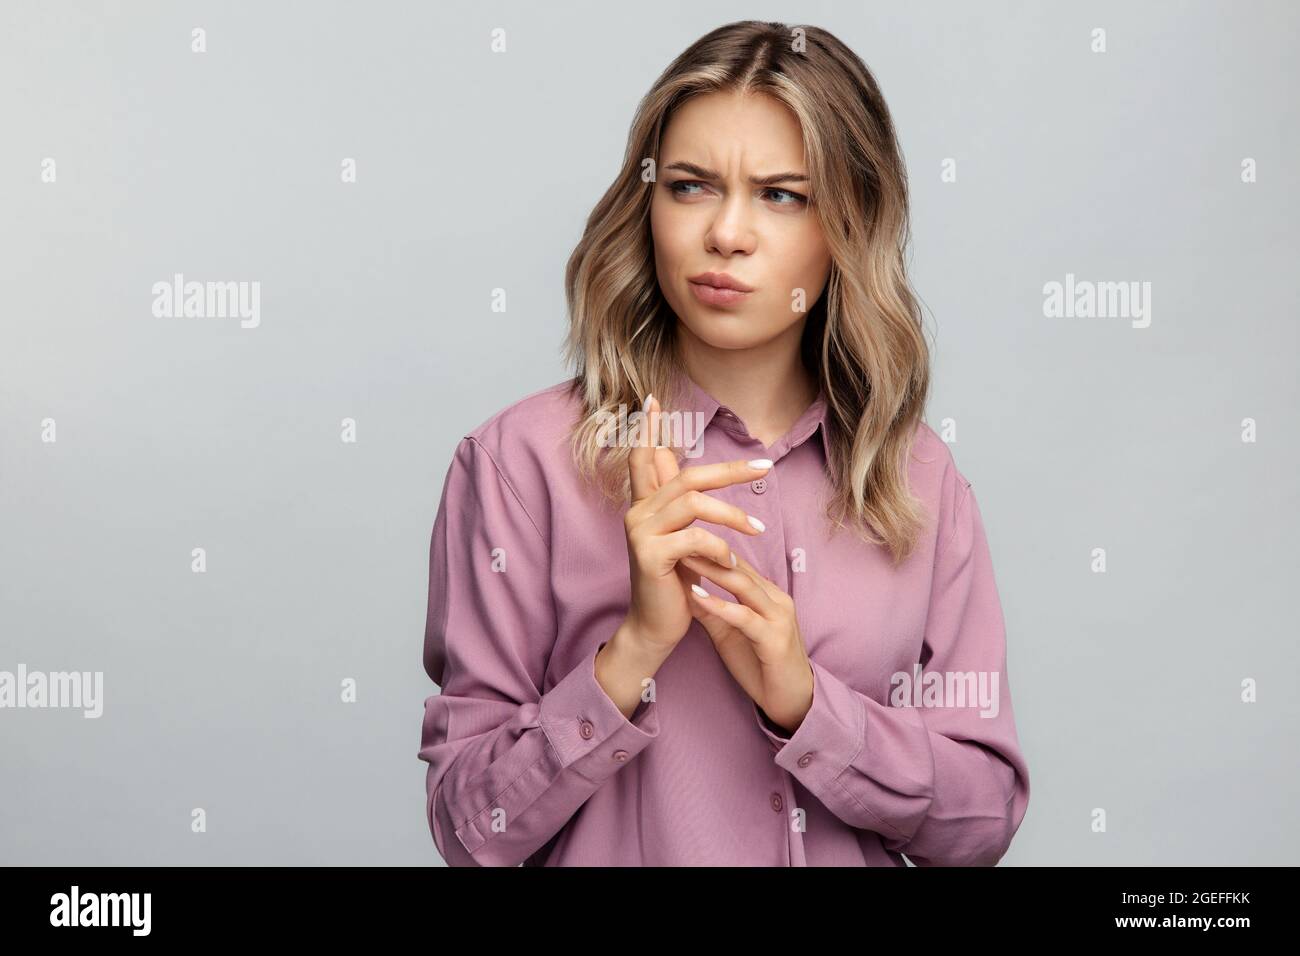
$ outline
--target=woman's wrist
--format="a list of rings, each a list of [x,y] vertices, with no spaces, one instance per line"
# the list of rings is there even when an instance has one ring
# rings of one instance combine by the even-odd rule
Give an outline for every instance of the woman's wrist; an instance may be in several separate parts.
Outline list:
[[[641,702],[645,679],[653,677],[668,654],[652,646],[640,638],[631,624],[625,621],[597,654],[595,660],[595,672],[597,680],[610,698],[625,716],[629,718]]]

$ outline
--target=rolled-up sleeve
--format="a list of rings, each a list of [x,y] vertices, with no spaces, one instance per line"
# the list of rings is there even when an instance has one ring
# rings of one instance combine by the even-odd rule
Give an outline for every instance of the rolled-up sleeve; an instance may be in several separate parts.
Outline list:
[[[560,831],[587,799],[659,734],[654,701],[640,703],[630,721],[607,695],[595,676],[595,656],[611,634],[592,646],[575,667],[543,694],[544,677],[556,636],[548,544],[521,499],[485,447],[476,438],[466,437],[459,443],[445,479],[431,540],[429,593],[424,648],[424,667],[441,692],[426,699],[419,758],[427,762],[426,811],[434,843],[448,866],[519,865]]]
[[[984,707],[978,700],[941,699],[937,706],[889,706],[855,690],[817,661],[811,660],[814,685],[812,706],[793,734],[783,734],[755,707],[759,726],[773,746],[775,763],[789,772],[840,819],[854,827],[876,831],[888,850],[904,853],[916,865],[993,865],[1004,855],[1028,808],[1029,784],[1027,765],[1018,742],[1007,678],[1005,625],[983,522],[970,485],[961,475],[950,525],[940,530],[921,661],[922,677],[962,682],[967,689],[983,680],[997,706]]]

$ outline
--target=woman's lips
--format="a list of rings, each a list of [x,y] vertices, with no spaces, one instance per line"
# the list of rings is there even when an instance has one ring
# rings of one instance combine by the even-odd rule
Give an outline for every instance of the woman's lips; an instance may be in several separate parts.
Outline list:
[[[752,293],[731,289],[725,289],[694,282],[687,282],[698,300],[705,304],[719,307],[734,305],[742,301]]]

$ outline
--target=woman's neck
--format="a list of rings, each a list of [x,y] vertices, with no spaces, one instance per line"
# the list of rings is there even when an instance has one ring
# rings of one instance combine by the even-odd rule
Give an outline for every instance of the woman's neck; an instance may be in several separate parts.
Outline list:
[[[709,348],[697,349],[684,342],[679,354],[683,369],[701,388],[731,410],[743,421],[751,436],[769,447],[786,433],[815,400],[819,392],[819,384],[803,363],[796,343],[795,349],[772,350],[758,349],[730,350]]]

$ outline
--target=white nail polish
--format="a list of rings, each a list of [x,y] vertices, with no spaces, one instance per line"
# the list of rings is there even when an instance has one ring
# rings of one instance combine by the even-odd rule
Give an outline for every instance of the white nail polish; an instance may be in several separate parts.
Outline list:
[[[732,551],[730,554],[730,563],[733,568],[737,567],[738,561],[737,556]]]
[[[747,515],[748,522],[757,530],[761,532],[765,530],[765,525],[757,518],[751,515]]]
[[[707,597],[709,596],[707,591],[698,585],[692,583],[691,588],[696,594],[701,597]]]
[[[755,469],[770,469],[774,463],[768,459],[755,459],[747,462],[748,466]]]
[[[642,412],[647,411],[651,400],[653,397],[653,393],[648,393],[643,402]]]

